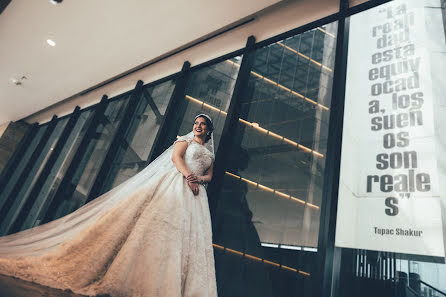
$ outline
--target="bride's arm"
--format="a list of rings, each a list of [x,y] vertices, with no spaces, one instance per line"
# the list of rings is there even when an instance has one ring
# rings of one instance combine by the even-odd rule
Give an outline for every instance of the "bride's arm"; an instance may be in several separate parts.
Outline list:
[[[179,172],[181,172],[184,177],[187,177],[191,175],[190,171],[187,167],[184,161],[183,157],[188,146],[188,143],[185,141],[179,141],[175,143],[174,148],[171,159],[173,163]]]
[[[206,172],[206,174],[202,176],[198,176],[197,178],[199,183],[209,183],[211,181],[213,174],[213,162],[212,162],[209,168]]]
[[[198,186],[196,182],[196,176],[192,173],[190,171],[186,165],[183,158],[185,152],[188,146],[188,143],[184,141],[179,141],[175,143],[175,144],[171,159],[174,165],[177,169],[183,176],[187,178],[188,182],[188,186],[189,186],[194,195],[198,195],[199,191]]]

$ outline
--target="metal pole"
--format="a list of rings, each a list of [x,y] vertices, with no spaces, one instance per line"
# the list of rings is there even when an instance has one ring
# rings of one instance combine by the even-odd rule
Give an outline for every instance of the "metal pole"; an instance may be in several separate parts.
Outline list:
[[[318,246],[319,255],[318,260],[318,272],[314,280],[316,289],[315,296],[337,296],[340,280],[333,281],[334,277],[339,278],[340,274],[341,255],[340,251],[336,251],[334,244],[335,240],[339,180],[343,122],[345,94],[346,71],[347,65],[349,20],[346,16],[346,11],[348,7],[348,0],[340,0],[340,16],[338,22],[336,49],[336,57],[334,71],[331,108],[327,146],[328,148],[325,167],[323,191]]]
[[[246,91],[255,55],[255,36],[250,36],[247,40],[246,46],[244,50],[239,72],[236,81],[228,110],[227,117],[222,132],[214,164],[213,178],[208,188],[209,205],[212,214],[215,211],[219,195],[218,195],[223,185],[223,182],[226,169],[227,158],[232,146],[234,140],[233,133],[236,129],[241,111],[242,100]]]
[[[183,66],[179,76],[177,77],[174,89],[169,103],[167,107],[159,129],[155,138],[154,144],[148,157],[147,163],[151,162],[159,156],[163,151],[169,147],[176,138],[176,135],[180,126],[187,107],[187,103],[185,99],[186,86],[190,75],[190,64],[187,60],[183,65]]]

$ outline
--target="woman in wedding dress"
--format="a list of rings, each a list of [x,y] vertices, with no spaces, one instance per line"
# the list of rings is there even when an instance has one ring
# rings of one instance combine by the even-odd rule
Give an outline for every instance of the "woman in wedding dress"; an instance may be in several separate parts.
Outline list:
[[[212,136],[213,125],[210,116],[203,114],[195,116],[192,132],[179,138],[171,147],[142,171],[122,184],[74,212],[53,222],[0,238],[0,273],[51,287],[91,296],[100,295],[142,297],[217,297],[210,216],[206,190],[202,184],[211,181],[214,156]]]

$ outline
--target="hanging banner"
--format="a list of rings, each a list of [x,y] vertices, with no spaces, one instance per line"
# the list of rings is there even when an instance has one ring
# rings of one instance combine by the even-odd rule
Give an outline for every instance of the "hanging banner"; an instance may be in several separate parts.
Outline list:
[[[444,52],[444,34],[439,1],[427,1],[435,7],[425,8],[425,1],[393,1],[351,17],[350,24],[346,92],[336,237],[335,246],[342,247],[444,257],[444,249],[441,208],[441,197],[444,193],[439,185],[438,150],[441,135],[446,133],[437,128],[434,109],[436,102],[434,91],[435,75],[444,77],[444,73],[433,73],[431,64],[436,62],[431,55],[433,47],[441,45]]]

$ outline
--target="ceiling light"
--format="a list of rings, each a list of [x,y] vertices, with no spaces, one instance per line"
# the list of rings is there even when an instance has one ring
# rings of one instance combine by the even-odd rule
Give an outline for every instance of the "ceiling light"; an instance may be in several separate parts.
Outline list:
[[[14,78],[11,78],[12,83],[16,85],[21,85],[22,84],[21,81],[16,78],[12,77]]]
[[[51,46],[55,46],[56,44],[53,40],[49,39],[47,39],[47,43]]]
[[[49,2],[52,4],[56,5],[57,4],[61,3],[63,0],[50,0]]]
[[[19,86],[22,85],[23,81],[27,79],[28,78],[24,75],[23,74],[20,78],[17,76],[12,76],[11,78],[11,82],[14,84]]]

